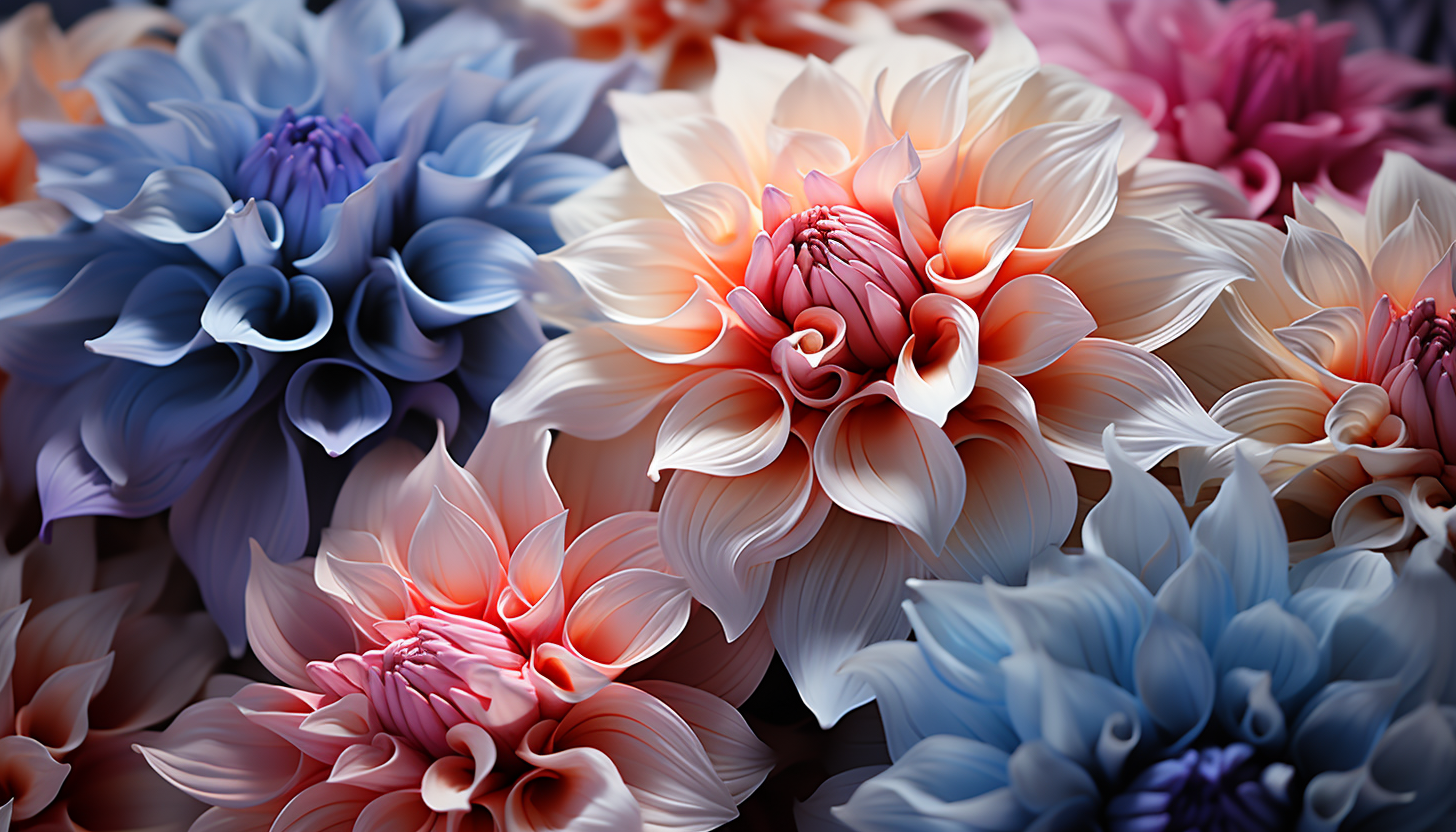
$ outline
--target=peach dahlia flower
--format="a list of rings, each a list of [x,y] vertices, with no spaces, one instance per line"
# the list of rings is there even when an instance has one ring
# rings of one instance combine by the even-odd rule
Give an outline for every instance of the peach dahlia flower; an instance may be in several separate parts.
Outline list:
[[[1264,475],[1291,513],[1292,531],[1318,547],[1355,545],[1403,554],[1418,535],[1445,535],[1456,496],[1456,287],[1451,257],[1456,237],[1456,184],[1400,153],[1390,151],[1374,181],[1364,216],[1326,198],[1311,203],[1296,192],[1287,235],[1257,222],[1187,218],[1188,231],[1239,256],[1253,280],[1232,284],[1215,308],[1186,335],[1161,351],[1203,400],[1217,399],[1210,415],[1240,437],[1237,442],[1181,452],[1186,494],[1191,496],[1207,478],[1225,476],[1239,447],[1262,463]]]
[[[155,769],[188,794],[212,806],[192,831],[329,829],[378,830],[706,830],[725,823],[768,773],[772,757],[729,703],[704,689],[662,680],[621,683],[623,671],[670,646],[687,625],[692,605],[683,579],[667,573],[651,512],[611,516],[567,543],[567,513],[547,476],[545,442],[511,444],[470,462],[478,477],[450,461],[442,437],[425,457],[403,440],[392,440],[363,459],[345,484],[316,558],[279,566],[255,547],[247,591],[249,644],[285,685],[251,684],[227,698],[208,699],[184,711],[160,738],[139,748]]]
[[[945,578],[1023,582],[1030,557],[1063,541],[1073,522],[1077,499],[1067,462],[1104,467],[1100,432],[1111,421],[1145,467],[1179,447],[1224,437],[1168,367],[1147,352],[1186,329],[1236,274],[1232,256],[1136,214],[1197,200],[1207,209],[1239,198],[1216,173],[1177,162],[1140,162],[1149,138],[1136,120],[1118,121],[1113,96],[1062,70],[1040,67],[1024,37],[1007,28],[978,60],[942,40],[909,36],[851,49],[832,62],[718,40],[718,73],[707,93],[664,92],[613,98],[628,168],[563,206],[554,216],[568,245],[547,257],[574,275],[599,321],[546,344],[493,407],[491,431],[550,428],[591,460],[622,510],[651,506],[661,477],[660,538],[668,562],[736,638],[766,610],[769,629],[806,702],[827,725],[870,695],[834,672],[863,643],[905,635],[898,602],[904,579],[926,569]]]
[[[100,120],[93,99],[87,90],[65,86],[78,78],[96,57],[113,49],[142,45],[163,45],[151,33],[180,31],[180,23],[164,11],[143,5],[104,9],[90,14],[63,33],[53,21],[49,7],[43,3],[31,3],[0,25],[0,240],[53,232],[68,215],[57,203],[35,198],[35,158],[20,132],[21,120],[92,122]]]
[[[172,717],[195,696],[224,655],[224,641],[206,613],[196,609],[195,591],[187,594],[185,573],[158,523],[146,524],[138,545],[98,556],[98,539],[114,545],[123,527],[112,524],[100,539],[94,518],[73,518],[54,525],[50,545],[35,541],[13,556],[0,552],[0,830],[153,830],[157,832],[183,832],[206,807],[169,788],[129,746],[155,735],[146,730]]]

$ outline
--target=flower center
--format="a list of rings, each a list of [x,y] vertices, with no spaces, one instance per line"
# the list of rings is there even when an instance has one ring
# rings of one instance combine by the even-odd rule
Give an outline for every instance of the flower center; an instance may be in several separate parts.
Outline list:
[[[1263,18],[1263,13],[1250,11],[1242,15],[1219,50],[1228,57],[1218,96],[1228,116],[1229,127],[1245,141],[1252,141],[1263,125],[1277,121],[1299,122],[1311,113],[1330,109],[1339,83],[1341,58],[1350,33],[1341,26],[1319,26],[1313,15],[1303,15],[1293,21]]]
[[[1106,810],[1108,832],[1188,832],[1223,829],[1245,832],[1273,832],[1290,828],[1291,814],[1289,787],[1294,770],[1285,763],[1263,764],[1254,759],[1254,748],[1241,742],[1225,746],[1188,751],[1180,756],[1155,763],[1139,775],[1123,792],[1108,802]]]
[[[240,198],[268,199],[282,212],[288,241],[302,250],[316,248],[322,232],[317,216],[324,206],[340,202],[368,181],[367,167],[382,160],[366,131],[344,114],[335,122],[319,114],[300,117],[287,107],[267,133],[258,140],[239,164],[236,180]]]
[[[383,730],[435,758],[453,755],[445,734],[455,725],[471,720],[487,730],[504,754],[514,749],[527,729],[540,718],[534,690],[522,673],[527,660],[517,645],[494,624],[437,611],[432,615],[411,616],[405,622],[414,635],[396,639],[381,650],[340,657],[331,663],[311,667],[315,680],[340,698],[353,692],[366,694]]]
[[[1449,463],[1456,460],[1456,362],[1451,353],[1456,340],[1456,310],[1450,310],[1444,315],[1438,314],[1434,298],[1424,299],[1403,315],[1395,316],[1389,311],[1389,297],[1383,297],[1372,315],[1367,336],[1368,364],[1367,379],[1382,386],[1388,392],[1392,411],[1404,421],[1412,439],[1417,446],[1440,451]]]
[[[867,213],[846,205],[817,205],[788,217],[773,231],[768,248],[756,248],[745,275],[745,286],[762,302],[766,310],[798,331],[802,314],[811,309],[832,310],[842,321],[846,349],[828,361],[858,372],[891,367],[910,333],[906,317],[912,303],[925,291],[895,234]],[[820,333],[825,340],[833,339],[835,333]]]

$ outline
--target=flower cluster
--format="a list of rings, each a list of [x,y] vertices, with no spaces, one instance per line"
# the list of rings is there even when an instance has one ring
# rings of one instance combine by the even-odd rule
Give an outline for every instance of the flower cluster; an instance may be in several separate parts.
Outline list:
[[[258,0],[192,25],[171,55],[152,50],[112,50],[91,64],[80,81],[106,123],[91,128],[28,121],[21,125],[39,160],[38,193],[68,208],[76,220],[59,234],[16,241],[0,251],[0,365],[13,377],[5,402],[7,476],[18,490],[35,482],[47,520],[85,514],[147,515],[172,507],[172,534],[236,651],[243,646],[242,588],[250,536],[285,560],[302,555],[354,457],[422,416],[423,427],[443,418],[463,450],[474,445],[491,400],[545,337],[523,299],[535,286],[535,252],[557,245],[545,211],[554,201],[605,174],[618,152],[602,94],[638,77],[630,60],[608,65],[562,57],[517,69],[522,43],[489,17],[465,8],[406,39],[401,14],[391,0],[347,0],[316,16],[291,0]]]
[[[1456,180],[1456,133],[1425,100],[1453,85],[1451,72],[1377,51],[1344,56],[1350,26],[1277,16],[1265,0],[644,0],[175,0],[167,10],[118,6],[60,32],[39,5],[0,25],[0,518],[12,556],[0,555],[0,830],[203,832],[704,832],[711,829],[1184,832],[1444,832],[1456,820]]]

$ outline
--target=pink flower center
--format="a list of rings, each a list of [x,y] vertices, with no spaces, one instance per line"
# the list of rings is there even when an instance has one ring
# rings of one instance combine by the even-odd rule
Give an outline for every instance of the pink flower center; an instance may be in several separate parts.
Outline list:
[[[384,649],[343,656],[329,664],[312,666],[314,679],[339,697],[358,692],[366,694],[383,730],[436,759],[453,754],[445,734],[455,725],[471,720],[487,730],[503,753],[510,753],[540,714],[533,687],[522,675],[527,659],[517,644],[491,623],[436,611],[434,615],[413,615],[404,622],[414,634],[391,642]]]
[[[1373,312],[1367,335],[1369,355],[1367,379],[1383,387],[1389,395],[1392,411],[1406,423],[1412,441],[1418,446],[1439,451],[1449,463],[1456,462],[1456,361],[1451,352],[1456,340],[1456,310],[1450,310],[1444,315],[1438,314],[1435,299],[1427,298],[1402,315],[1396,316],[1389,310],[1389,297],[1383,297]]]
[[[1243,14],[1236,14],[1221,44],[1215,43],[1215,53],[1223,56],[1223,75],[1218,86],[1218,99],[1227,114],[1229,128],[1245,142],[1253,141],[1264,125],[1273,122],[1299,122],[1312,113],[1330,109],[1334,105],[1340,74],[1340,62],[1349,33],[1346,27],[1335,25],[1319,26],[1314,16],[1307,14],[1290,21],[1272,17],[1272,6],[1246,6]]]
[[[828,361],[858,373],[891,367],[910,334],[906,316],[913,301],[926,292],[895,234],[864,211],[845,205],[817,205],[788,217],[772,232],[769,248],[756,248],[745,275],[745,286],[757,296],[767,311],[795,330],[815,329],[819,336],[809,340],[831,342],[839,333],[820,331],[819,316],[801,317],[811,309],[830,310],[841,320],[846,348]],[[804,346],[816,351],[824,345],[813,342]]]

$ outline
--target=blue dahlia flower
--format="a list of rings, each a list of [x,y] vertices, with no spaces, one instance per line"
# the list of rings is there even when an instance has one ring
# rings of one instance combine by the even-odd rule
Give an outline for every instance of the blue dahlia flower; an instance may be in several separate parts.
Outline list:
[[[94,96],[105,123],[97,127],[28,123],[23,131],[38,155],[39,193],[68,207],[77,220],[61,233],[0,247],[0,368],[12,375],[3,403],[3,455],[10,482],[37,489],[46,521],[77,514],[148,515],[170,507],[171,534],[236,651],[244,641],[242,603],[251,537],[277,560],[299,557],[323,522],[351,462],[386,437],[444,423],[457,452],[473,447],[491,402],[545,337],[526,299],[549,285],[535,254],[560,245],[547,214],[554,203],[606,174],[619,155],[605,94],[609,89],[640,86],[645,76],[633,63],[521,57],[537,46],[479,11],[461,8],[410,35],[393,0],[342,0],[316,16],[298,0],[255,0],[196,21],[169,55],[149,50],[114,51],[95,62],[79,83]]]
[[[893,766],[848,771],[828,781],[801,810],[801,830],[842,823],[856,830],[1102,830],[1106,832],[1325,832],[1329,830],[1448,830],[1456,819],[1456,582],[1436,564],[1440,543],[1418,549],[1396,578],[1384,557],[1369,551],[1329,551],[1289,569],[1285,532],[1274,502],[1251,465],[1240,459],[1236,472],[1190,530],[1172,495],[1107,441],[1113,488],[1086,520],[1086,554],[1041,557],[1025,587],[915,580],[907,606],[917,641],[875,644],[848,660],[843,670],[870,683],[876,694]]]

